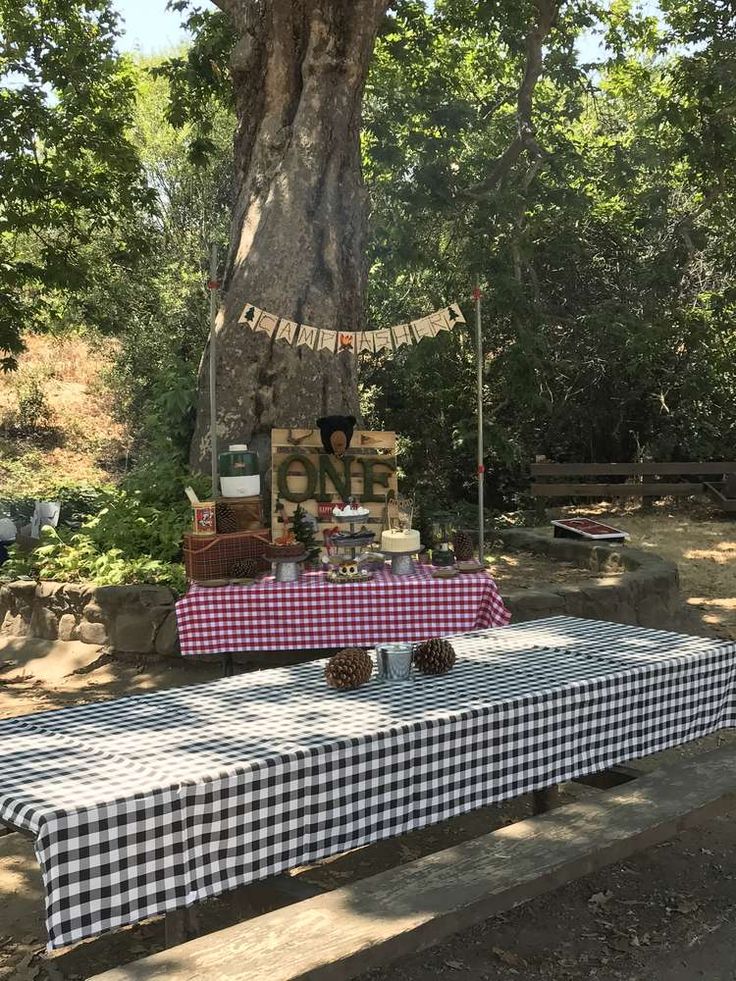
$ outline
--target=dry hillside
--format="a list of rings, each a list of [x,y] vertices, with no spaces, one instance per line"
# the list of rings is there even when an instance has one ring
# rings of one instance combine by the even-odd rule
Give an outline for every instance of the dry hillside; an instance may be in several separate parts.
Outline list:
[[[112,417],[113,397],[105,382],[105,374],[111,364],[114,347],[111,341],[92,341],[78,336],[66,337],[32,336],[27,339],[27,350],[21,357],[18,372],[0,376],[0,497],[37,495],[60,483],[102,484],[114,481],[125,468],[127,439],[125,429]]]

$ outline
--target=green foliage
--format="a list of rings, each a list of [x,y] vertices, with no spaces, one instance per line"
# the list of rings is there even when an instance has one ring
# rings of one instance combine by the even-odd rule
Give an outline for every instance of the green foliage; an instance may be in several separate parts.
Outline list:
[[[156,72],[161,61],[143,58],[136,65],[137,97],[132,136],[156,195],[156,225],[149,231],[156,251],[153,258],[142,257],[130,268],[121,267],[115,252],[98,243],[96,288],[88,293],[80,316],[91,310],[94,320],[120,339],[119,353],[108,379],[117,396],[119,416],[135,433],[137,454],[156,458],[173,454],[184,459],[193,427],[193,409],[197,370],[209,327],[207,280],[210,243],[219,242],[221,258],[225,256],[232,181],[232,115],[214,106],[206,111],[209,138],[215,148],[205,163],[194,165],[191,160],[192,125],[175,128],[166,119],[170,83]]]
[[[525,9],[447,0],[430,13],[419,3],[400,3],[378,42],[364,109],[364,167],[372,199],[370,318],[374,323],[402,322],[457,296],[471,321],[470,288],[477,275],[483,289],[485,431],[490,502],[498,507],[520,498],[529,461],[537,452],[561,460],[594,460],[730,458],[736,451],[736,352],[735,175],[733,22],[726,30],[722,5],[706,0],[663,7],[673,18],[663,26],[624,3],[611,6],[607,22],[611,59],[585,74],[576,62],[573,40],[594,11],[563,5],[534,101],[535,136],[544,156],[537,162],[524,153],[493,187],[482,187],[487,174],[514,136],[516,94],[523,74]],[[475,352],[471,327],[363,363],[363,384],[371,396],[370,424],[402,432],[408,449],[401,462],[419,497],[441,507],[473,493],[475,482]]]
[[[223,12],[207,10],[191,5],[189,0],[175,0],[170,6],[184,14],[184,25],[194,36],[190,46],[175,57],[166,59],[154,68],[153,75],[168,82],[170,95],[166,112],[168,121],[174,127],[185,132],[189,158],[193,164],[204,165],[221,153],[221,145],[215,128],[219,108],[232,109],[233,96],[228,63],[236,38],[229,19]]]
[[[48,423],[51,417],[51,410],[42,381],[36,376],[27,377],[17,388],[17,402],[18,424],[22,429],[35,429]]]
[[[178,592],[184,592],[186,581],[183,566],[145,556],[130,559],[123,548],[112,548],[102,551],[91,537],[86,534],[86,529],[68,536],[49,528],[44,528],[41,533],[42,543],[31,553],[20,553],[15,548],[11,550],[11,557],[0,570],[0,576],[7,580],[27,577],[60,582],[87,582],[98,585],[147,584],[153,583],[169,585]]]
[[[172,462],[144,466],[130,476],[121,488],[101,490],[95,498],[95,513],[83,520],[77,531],[67,527],[42,530],[42,545],[27,554],[14,547],[10,559],[0,570],[3,580],[25,577],[63,581],[86,581],[99,585],[114,585],[126,583],[162,583],[182,592],[185,586],[185,575],[181,560],[182,535],[191,526],[191,508],[184,494],[184,487],[191,483],[203,496],[209,491],[205,479],[178,471]]]
[[[60,505],[59,525],[68,529],[78,529],[85,520],[98,512],[111,489],[57,482],[44,488],[42,492],[35,495],[4,495],[0,500],[0,516],[10,517],[19,528],[30,522],[36,500],[49,500],[58,501]]]
[[[109,0],[0,0],[0,184],[4,190],[0,215],[0,368],[12,368],[22,345],[20,329],[42,329],[66,323],[68,298],[85,293],[94,281],[95,270],[88,246],[95,237],[104,237],[122,258],[145,250],[146,236],[136,218],[150,206],[151,194],[144,180],[137,152],[127,136],[135,99],[134,79],[130,64],[116,53],[117,21]]]
[[[496,508],[523,501],[528,462],[538,452],[563,461],[733,457],[736,452],[736,128],[736,26],[729,5],[715,0],[661,0],[662,18],[641,12],[633,3],[564,2],[544,50],[544,71],[534,93],[532,120],[539,156],[524,151],[495,182],[487,180],[518,132],[516,97],[525,71],[526,39],[537,4],[474,0],[397,0],[381,30],[368,82],[363,117],[364,172],[372,203],[369,249],[369,323],[399,323],[458,298],[471,322],[470,288],[477,276],[483,289],[484,392],[489,501]],[[0,210],[0,347],[17,351],[17,326],[88,325],[119,338],[119,354],[110,374],[121,417],[133,428],[137,458],[158,461],[105,503],[98,523],[77,531],[83,539],[52,547],[100,576],[119,575],[93,562],[119,548],[115,562],[172,561],[176,525],[189,517],[181,495],[181,474],[191,429],[196,373],[208,325],[206,282],[209,242],[219,241],[223,256],[234,180],[231,147],[235,125],[227,63],[235,36],[223,14],[184,0],[173,0],[195,33],[193,45],[164,60],[125,61],[114,52],[115,24],[107,0],[0,1],[0,72],[6,80],[0,103],[0,178],[9,203]],[[366,423],[400,432],[406,489],[414,490],[426,516],[472,499],[475,485],[475,350],[471,325],[416,346],[361,361]],[[582,65],[575,45],[592,25],[602,32],[606,47],[596,65]],[[3,460],[3,478],[30,487],[32,464]],[[25,414],[39,417],[43,405],[29,397]],[[142,528],[160,527],[147,542]]]
[[[292,531],[297,541],[304,545],[305,550],[307,554],[307,562],[311,563],[316,560],[319,555],[321,547],[316,534],[316,526],[300,503],[298,504],[292,518]]]

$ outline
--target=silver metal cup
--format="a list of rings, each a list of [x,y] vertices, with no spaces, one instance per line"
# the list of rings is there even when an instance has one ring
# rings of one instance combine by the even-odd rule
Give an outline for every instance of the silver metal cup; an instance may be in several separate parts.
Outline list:
[[[389,681],[405,681],[410,679],[413,648],[413,643],[391,643],[377,646],[377,677]]]

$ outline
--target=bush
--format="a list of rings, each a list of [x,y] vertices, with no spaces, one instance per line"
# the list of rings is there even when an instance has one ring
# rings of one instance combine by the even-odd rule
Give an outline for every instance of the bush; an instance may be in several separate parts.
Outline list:
[[[9,516],[19,528],[29,523],[34,510],[35,500],[51,500],[60,502],[59,526],[77,530],[86,519],[97,513],[102,507],[110,488],[98,487],[87,485],[68,484],[59,483],[45,488],[37,495],[24,494],[20,496],[13,495],[6,498],[0,498],[0,516]]]
[[[48,425],[52,417],[52,410],[47,398],[44,388],[38,377],[30,376],[17,386],[17,410],[18,424],[21,429],[31,430]]]
[[[202,496],[208,494],[209,486],[205,477],[178,472],[173,464],[151,464],[132,473],[121,488],[100,490],[97,512],[85,518],[77,530],[62,526],[57,530],[46,528],[42,530],[42,544],[31,553],[23,553],[16,547],[11,550],[11,556],[0,572],[5,580],[22,577],[70,582],[89,582],[96,585],[143,584],[165,584],[182,593],[186,582],[181,556],[182,535],[190,526],[191,508],[184,494],[184,487],[191,483]]]

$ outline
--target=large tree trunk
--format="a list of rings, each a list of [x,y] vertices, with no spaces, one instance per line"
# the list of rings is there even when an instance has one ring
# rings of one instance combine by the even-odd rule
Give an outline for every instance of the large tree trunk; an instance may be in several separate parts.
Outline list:
[[[239,36],[232,61],[238,123],[235,141],[236,191],[229,252],[217,328],[218,441],[249,442],[267,465],[270,429],[275,426],[312,426],[321,413],[357,412],[357,393],[354,357],[351,353],[332,354],[289,345],[237,323],[247,302],[294,321],[334,329],[362,329],[365,280],[364,238],[367,203],[361,175],[359,136],[362,94],[378,25],[389,0],[214,0],[230,17]],[[191,451],[191,464],[204,470],[209,456],[209,353],[206,349],[200,370],[196,428]]]

